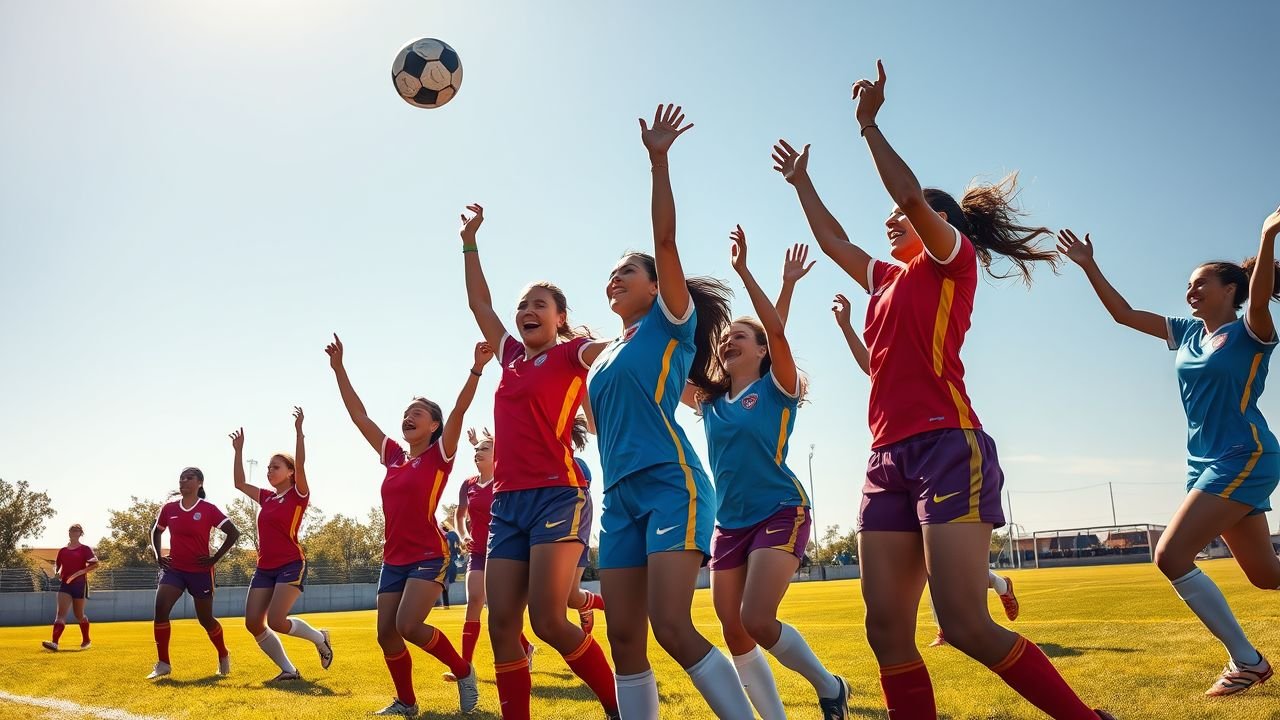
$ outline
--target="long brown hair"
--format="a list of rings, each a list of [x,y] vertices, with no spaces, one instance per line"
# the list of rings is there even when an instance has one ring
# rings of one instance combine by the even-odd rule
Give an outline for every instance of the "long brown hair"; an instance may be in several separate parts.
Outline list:
[[[1217,277],[1222,284],[1235,284],[1235,291],[1233,297],[1233,303],[1235,310],[1240,310],[1248,298],[1250,281],[1254,272],[1258,270],[1256,256],[1245,259],[1240,265],[1227,261],[1216,261],[1203,264],[1201,267],[1210,269]],[[1275,283],[1271,300],[1280,300],[1280,263],[1273,263],[1272,271],[1275,275]]]
[[[578,414],[574,419],[571,429],[572,443],[576,451],[580,452],[584,450],[587,443],[588,433],[586,417],[582,414]]]
[[[1025,213],[1014,205],[1018,192],[1017,175],[1015,171],[994,184],[974,184],[967,189],[958,203],[948,192],[935,188],[924,188],[925,200],[933,210],[945,213],[950,224],[970,239],[984,269],[993,277],[1000,279],[1017,276],[1028,286],[1031,282],[1033,262],[1046,262],[1056,273],[1061,258],[1052,247],[1044,250],[1037,245],[1041,237],[1054,237],[1050,228],[1022,224]],[[1002,274],[992,271],[993,253],[1007,258],[1015,267]]]
[[[685,280],[697,317],[694,335],[695,353],[687,380],[700,388],[711,386],[716,369],[714,346],[730,323],[730,299],[733,291],[722,281],[709,277],[686,277]],[[625,256],[636,258],[645,269],[651,281],[657,282],[656,261],[652,255],[638,252],[630,252]]]
[[[551,295],[556,306],[557,312],[564,313],[566,317],[566,321],[557,327],[556,332],[561,341],[573,340],[580,337],[589,339],[593,338],[591,331],[585,326],[572,327],[567,323],[569,310],[565,293],[556,285],[548,281],[535,281],[526,286],[521,295],[527,294],[529,290],[536,288],[544,289]]]

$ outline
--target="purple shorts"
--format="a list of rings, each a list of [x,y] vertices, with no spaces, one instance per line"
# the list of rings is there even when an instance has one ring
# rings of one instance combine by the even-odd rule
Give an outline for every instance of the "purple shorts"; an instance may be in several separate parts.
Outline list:
[[[486,563],[487,552],[487,548],[484,549],[474,550],[468,555],[467,572],[484,572]]]
[[[86,576],[81,576],[75,580],[65,584],[60,585],[58,592],[67,594],[73,599],[85,599],[89,597],[89,590]]]
[[[249,588],[273,588],[278,584],[284,584],[291,585],[303,590],[306,573],[306,564],[305,559],[301,559],[276,568],[256,568]]]
[[[1005,524],[1001,499],[1004,477],[998,461],[995,443],[983,430],[941,429],[912,436],[873,451],[869,460],[858,522],[859,531],[886,531],[919,532],[921,525],[955,523],[988,523],[998,528]]]
[[[195,572],[183,571],[172,568],[166,568],[161,571],[159,584],[177,587],[187,592],[195,599],[212,599],[215,590],[213,569]]]
[[[764,520],[746,528],[728,529],[716,525],[711,544],[711,559],[708,567],[712,571],[733,569],[746,565],[749,555],[759,549],[776,549],[793,555],[798,559],[803,557],[810,535],[812,522],[809,508],[801,506],[782,508]]]

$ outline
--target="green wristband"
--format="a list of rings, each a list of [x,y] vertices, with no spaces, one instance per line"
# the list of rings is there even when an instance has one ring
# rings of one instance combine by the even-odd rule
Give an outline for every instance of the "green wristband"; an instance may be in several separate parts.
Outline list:
[[[462,250],[463,253],[471,253],[478,252],[478,246],[475,244],[464,244]]]

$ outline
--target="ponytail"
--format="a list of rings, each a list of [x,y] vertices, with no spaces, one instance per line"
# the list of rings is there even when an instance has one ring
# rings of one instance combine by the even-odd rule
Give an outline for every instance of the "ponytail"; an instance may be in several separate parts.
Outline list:
[[[572,443],[577,453],[582,451],[586,448],[588,434],[586,418],[583,414],[579,414],[574,418],[571,428]]]
[[[199,498],[203,499],[207,497],[207,496],[202,484],[198,490],[197,494]]]
[[[1234,285],[1233,304],[1235,310],[1240,310],[1248,299],[1249,295],[1249,284],[1254,272],[1259,270],[1256,256],[1245,259],[1241,264],[1224,261],[1218,261],[1206,263],[1200,267],[1210,269],[1223,285]],[[1274,274],[1274,280],[1272,300],[1280,300],[1280,263],[1273,263],[1271,270]]]
[[[1037,244],[1042,237],[1053,238],[1053,233],[1048,227],[1021,224],[1025,214],[1013,204],[1019,192],[1016,172],[1008,175],[995,184],[969,186],[958,203],[950,194],[935,188],[925,188],[924,193],[926,200],[932,209],[946,214],[948,222],[967,237],[973,244],[982,266],[992,277],[1000,279],[1016,276],[1030,286],[1034,262],[1046,262],[1056,273],[1061,257],[1051,248],[1043,249]],[[1003,275],[992,271],[993,254],[999,254],[1011,261],[1015,267]]]

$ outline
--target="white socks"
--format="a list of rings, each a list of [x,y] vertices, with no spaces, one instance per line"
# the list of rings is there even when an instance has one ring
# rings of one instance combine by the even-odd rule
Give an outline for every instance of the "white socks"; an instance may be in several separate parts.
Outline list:
[[[751,703],[762,720],[786,720],[786,716],[771,669],[761,649],[757,646],[747,653],[733,656],[733,661],[742,685]]]
[[[752,717],[752,709],[733,664],[717,649],[713,646],[706,656],[687,670],[691,680],[718,718],[725,720],[739,720]]]
[[[820,698],[834,698],[840,695],[840,686],[838,680],[822,664],[816,657],[802,636],[792,627],[785,623],[780,623],[781,629],[778,641],[768,651],[784,666],[800,674],[812,684]]]
[[[1212,633],[1226,648],[1232,660],[1239,664],[1253,665],[1260,661],[1261,655],[1248,640],[1217,585],[1197,568],[1172,583],[1175,592],[1179,595]]]
[[[993,589],[996,593],[1002,595],[1008,592],[1008,584],[1003,577],[989,571],[988,577],[989,583],[989,587]]]
[[[630,720],[659,720],[659,697],[655,677],[651,668],[642,673],[631,675],[615,675],[615,684],[620,716]]]
[[[317,645],[321,645],[324,641],[322,633],[312,627],[302,619],[295,617],[289,617],[290,627],[288,635],[305,639]]]
[[[284,672],[296,672],[296,668],[289,659],[280,641],[279,636],[268,627],[264,632],[255,638],[258,644],[265,654]]]

